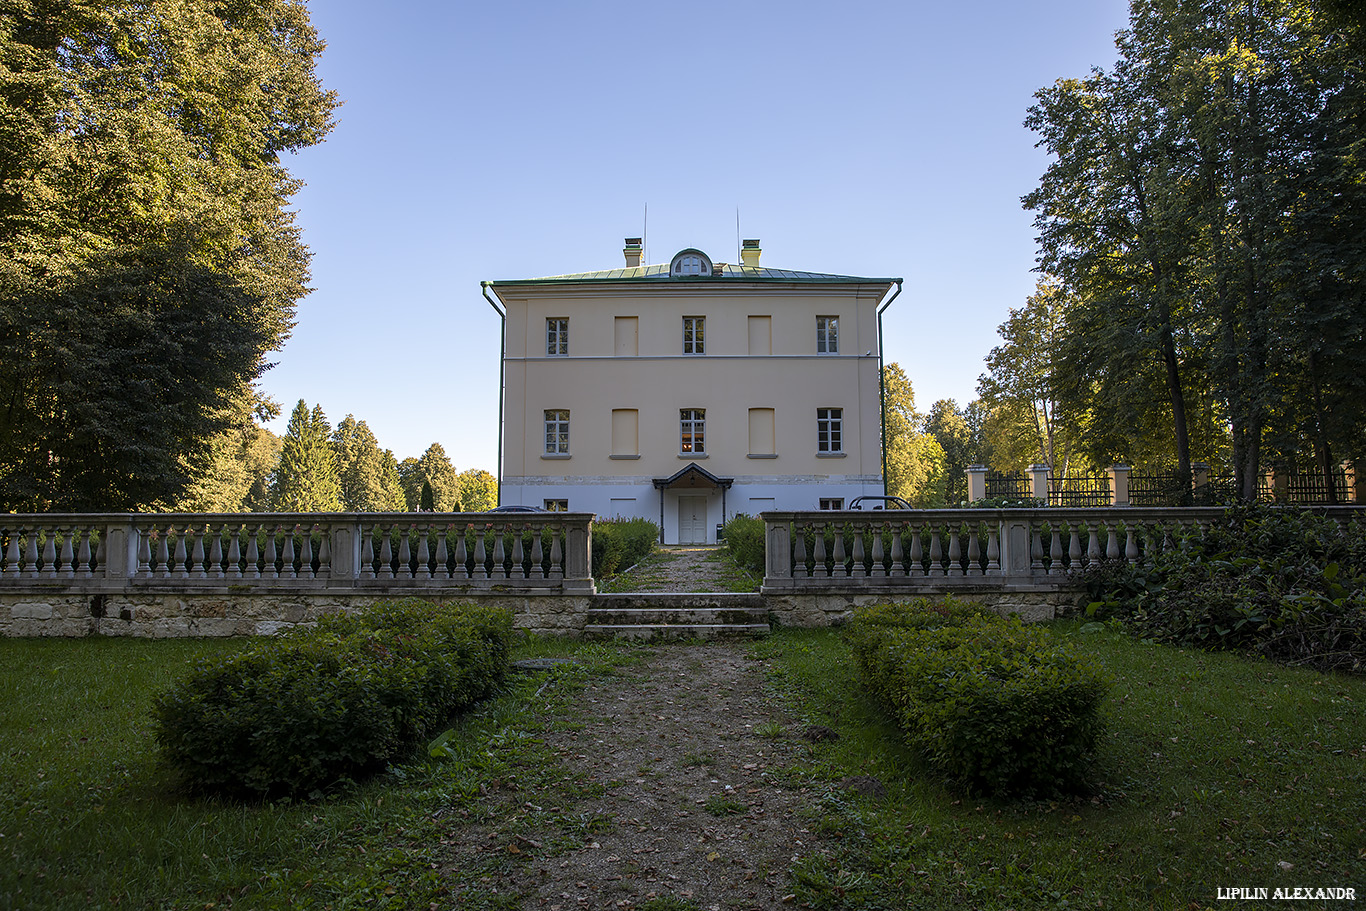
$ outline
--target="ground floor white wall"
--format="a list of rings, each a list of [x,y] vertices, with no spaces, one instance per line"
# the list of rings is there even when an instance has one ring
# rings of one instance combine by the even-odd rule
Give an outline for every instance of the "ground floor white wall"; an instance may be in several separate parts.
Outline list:
[[[738,476],[727,491],[712,487],[676,488],[662,491],[655,488],[651,477],[504,477],[501,489],[501,504],[542,507],[547,500],[566,500],[570,511],[595,513],[599,519],[622,518],[645,518],[663,527],[664,543],[716,543],[716,527],[737,514],[757,515],[770,510],[818,510],[821,499],[842,498],[846,506],[857,496],[882,494],[882,482],[879,476],[834,476],[818,477]],[[702,532],[691,531],[690,514],[700,509]]]

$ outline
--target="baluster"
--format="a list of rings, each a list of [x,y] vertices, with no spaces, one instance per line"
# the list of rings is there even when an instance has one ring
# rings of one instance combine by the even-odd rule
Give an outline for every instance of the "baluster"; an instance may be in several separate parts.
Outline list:
[[[968,542],[968,560],[966,569],[969,576],[977,577],[982,575],[980,547],[980,524],[974,523],[969,523],[967,528]]]
[[[1069,522],[1069,534],[1068,567],[1069,571],[1074,572],[1080,571],[1082,567],[1082,550],[1077,522]]]
[[[1060,529],[1055,523],[1052,528],[1049,552],[1048,576],[1057,575],[1063,571],[1062,548]]]
[[[544,552],[542,541],[544,529],[540,526],[533,529],[531,554],[530,579],[544,579],[544,570],[543,566]]]
[[[908,575],[920,577],[925,575],[924,558],[921,537],[921,529],[918,524],[912,527],[912,534],[907,571]]]
[[[524,548],[524,539],[527,526],[520,528],[514,526],[512,538],[513,542],[511,570],[511,579],[527,579],[524,564],[525,555]]]
[[[221,579],[225,577],[225,573],[223,565],[224,554],[223,549],[223,535],[226,530],[226,526],[209,526],[208,533],[211,537],[208,559],[207,574],[216,579]]]
[[[381,542],[379,558],[378,579],[391,580],[395,578],[394,557],[392,542],[393,526],[381,526]]]
[[[25,548],[24,565],[21,569],[21,574],[25,571],[31,577],[38,577],[40,572],[38,542],[39,530],[35,527],[27,535]]]
[[[137,531],[137,558],[136,576],[146,577],[151,574],[151,529]]]
[[[1098,527],[1090,522],[1085,523],[1088,533],[1088,542],[1086,554],[1086,561],[1088,566],[1094,565],[1100,561],[1101,557],[1101,550],[1098,537]]]
[[[1107,560],[1114,561],[1118,561],[1120,554],[1120,550],[1115,526],[1113,522],[1105,523],[1107,535],[1107,541],[1105,555]]]
[[[189,561],[189,549],[187,545],[187,532],[185,528],[172,527],[167,534],[175,534],[175,544],[171,566],[171,577],[175,579],[187,579],[189,575],[188,565]]]
[[[240,579],[243,575],[241,564],[242,555],[240,541],[244,528],[241,524],[226,526],[228,537],[227,564],[226,571],[227,577],[233,579]]]
[[[960,576],[965,574],[965,568],[962,564],[961,526],[951,523],[946,526],[946,532],[948,536],[948,560],[945,570],[947,575]]]
[[[254,580],[261,578],[261,564],[260,541],[265,526],[258,524],[254,529],[248,528],[246,563],[244,570],[247,577]]]
[[[20,560],[19,539],[22,532],[15,528],[10,528],[5,531],[6,543],[3,555],[3,560],[0,560],[0,575],[13,574],[18,577],[21,567]]]
[[[856,525],[853,529],[852,562],[851,569],[851,576],[857,578],[867,578],[868,572],[865,563],[864,529]]]
[[[469,573],[467,565],[468,559],[468,553],[466,545],[466,537],[468,530],[468,525],[456,529],[456,542],[454,576],[458,580],[465,580],[469,578]]]
[[[793,550],[792,569],[794,578],[808,578],[808,572],[806,564],[805,535],[809,526],[794,522],[793,531]]]
[[[79,569],[78,574],[81,578],[89,578],[93,577],[92,556],[98,559],[98,553],[92,555],[91,539],[93,535],[93,529],[86,529],[81,539],[81,544],[77,556]]]
[[[505,540],[506,526],[495,528],[494,535],[494,548],[492,572],[492,577],[498,579],[508,579],[508,571],[506,565],[506,555]]]
[[[295,562],[295,548],[294,541],[296,527],[286,527],[282,526],[280,530],[282,534],[280,562],[280,577],[286,579],[296,579]]]
[[[193,540],[192,552],[193,570],[190,574],[193,579],[207,579],[208,575],[205,565],[206,557],[204,545],[204,537],[206,532],[200,528],[195,528],[191,533]]]
[[[43,568],[42,577],[54,580],[57,576],[57,568],[56,533],[54,529],[45,533],[44,545],[42,553]]]
[[[1139,556],[1139,548],[1135,536],[1135,531],[1132,524],[1126,524],[1126,541],[1124,551],[1125,560],[1131,564],[1137,564]]]
[[[311,579],[314,575],[314,565],[315,551],[313,541],[313,525],[299,526],[299,545],[298,578]]]
[[[987,575],[999,574],[1001,570],[1000,561],[1000,548],[999,543],[1002,524],[999,520],[994,523],[988,522],[987,529]]]
[[[551,552],[550,579],[564,579],[564,555],[562,543],[564,536],[564,528],[556,527],[551,530],[552,537]]]
[[[1043,574],[1044,567],[1043,560],[1043,549],[1041,528],[1036,522],[1030,522],[1031,550],[1031,575],[1037,576]]]
[[[818,578],[829,578],[832,574],[827,564],[827,556],[825,542],[825,523],[812,523],[815,531],[813,550],[814,561],[813,572]]]
[[[327,528],[319,525],[318,566],[315,574],[315,578],[331,579],[331,567],[330,534]]]
[[[273,580],[279,578],[279,569],[277,561],[277,535],[280,530],[278,526],[269,528],[266,532],[262,571],[263,578]]]
[[[488,526],[484,528],[475,528],[475,535],[474,578],[478,580],[485,580],[489,578],[489,571],[486,564],[487,556],[485,541]],[[552,563],[557,565],[559,561],[555,559],[555,551],[553,547],[552,552]],[[563,577],[563,571],[560,567],[559,579]],[[555,543],[558,545],[558,535]],[[552,571],[556,568],[553,564]]]
[[[439,529],[436,538],[435,567],[435,578],[442,580],[448,580],[451,576],[449,565],[449,553],[447,539],[452,525],[448,524],[443,528]]]
[[[171,577],[172,569],[169,543],[171,530],[159,527],[153,531],[157,536],[157,542],[155,558],[157,573],[160,578],[166,579]]]
[[[360,578],[368,580],[376,579],[375,565],[374,526],[367,527],[362,524],[361,528],[362,544],[362,564],[360,568]]]
[[[64,536],[60,554],[61,570],[60,574],[63,579],[75,579],[75,558],[73,537],[80,533],[77,529],[73,528]]]
[[[898,523],[892,530],[891,564],[888,575],[895,577],[902,577],[909,574],[904,565],[903,526]]]
[[[430,525],[417,530],[417,559],[415,577],[420,580],[429,580],[433,577],[430,568],[431,553],[429,543]]]
[[[847,577],[849,570],[845,548],[845,525],[841,523],[833,524],[834,538],[832,575],[839,577]]]
[[[416,525],[409,524],[405,527],[401,527],[397,530],[399,535],[397,561],[394,568],[395,578],[412,579],[414,575],[412,540],[417,532]]]
[[[872,544],[872,559],[871,574],[875,577],[884,578],[888,576],[888,572],[884,562],[884,536],[888,530],[888,526],[885,522],[881,527],[874,526]]]
[[[929,527],[930,540],[929,555],[929,575],[947,575],[947,569],[943,564],[943,550],[941,538],[941,527],[936,523],[931,523]]]

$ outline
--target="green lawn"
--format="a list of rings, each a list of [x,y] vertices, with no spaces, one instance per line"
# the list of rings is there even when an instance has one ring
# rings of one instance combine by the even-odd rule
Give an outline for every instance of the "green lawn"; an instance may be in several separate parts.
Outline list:
[[[861,691],[846,647],[836,631],[782,631],[749,647],[773,661],[769,686],[801,719],[835,728],[841,739],[812,746],[812,760],[783,774],[816,787],[807,825],[832,837],[835,851],[791,870],[794,907],[865,909],[944,908],[1248,908],[1252,903],[1216,901],[1220,886],[1348,886],[1366,900],[1366,681],[1139,643],[1123,635],[1062,622],[1052,628],[1097,656],[1115,680],[1094,794],[1054,803],[995,803],[964,798],[926,775]],[[575,654],[579,664],[511,677],[507,692],[460,721],[448,757],[421,758],[318,803],[239,805],[187,798],[167,789],[150,741],[147,711],[152,695],[197,657],[223,654],[241,646],[229,640],[0,640],[0,908],[411,908],[448,907],[464,876],[438,883],[432,866],[451,827],[498,822],[480,817],[479,786],[515,775],[524,786],[550,789],[562,807],[591,802],[591,787],[561,766],[538,736],[564,714],[582,681],[639,658],[639,646],[536,640],[522,642],[517,655]],[[875,775],[891,795],[883,803],[849,795],[836,782],[853,775]],[[576,820],[525,817],[503,824],[564,829]],[[1275,901],[1267,907],[1353,907]]]

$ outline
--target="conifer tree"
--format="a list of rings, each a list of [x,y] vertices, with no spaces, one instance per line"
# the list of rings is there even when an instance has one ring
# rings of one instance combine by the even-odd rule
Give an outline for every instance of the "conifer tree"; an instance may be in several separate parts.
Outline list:
[[[274,476],[271,492],[271,510],[279,512],[333,512],[342,510],[342,497],[335,454],[329,442],[329,426],[320,405],[310,411],[302,398],[292,413],[282,444],[280,462]]]
[[[343,509],[353,512],[403,511],[407,506],[398,480],[397,468],[391,451],[380,450],[377,439],[364,421],[357,421],[349,413],[332,433],[331,444],[337,460]]]

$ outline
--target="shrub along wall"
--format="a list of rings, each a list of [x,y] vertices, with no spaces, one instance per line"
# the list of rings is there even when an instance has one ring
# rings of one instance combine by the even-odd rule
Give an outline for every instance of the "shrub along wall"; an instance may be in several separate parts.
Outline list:
[[[316,626],[255,643],[245,652],[203,666],[154,701],[154,729],[164,762],[179,772],[190,789],[254,797],[311,795],[343,779],[353,779],[375,771],[414,748],[458,712],[490,693],[506,673],[513,623],[508,611],[479,605],[437,606],[420,600],[379,604],[359,614],[326,616]]]
[[[884,705],[930,766],[972,792],[1006,796],[1034,796],[1076,790],[1084,784],[1101,726],[1100,705],[1107,687],[1098,668],[1074,655],[1042,630],[1027,628],[1016,618],[1007,619],[951,600],[933,602],[922,599],[909,604],[879,605],[855,611],[848,634],[868,687]]]
[[[645,518],[594,521],[592,528],[592,574],[594,578],[600,580],[630,568],[650,554],[659,540],[660,530],[658,525]]]
[[[724,524],[723,533],[726,546],[737,564],[757,576],[762,577],[766,571],[765,562],[765,522],[761,519],[743,514],[737,514]]]

